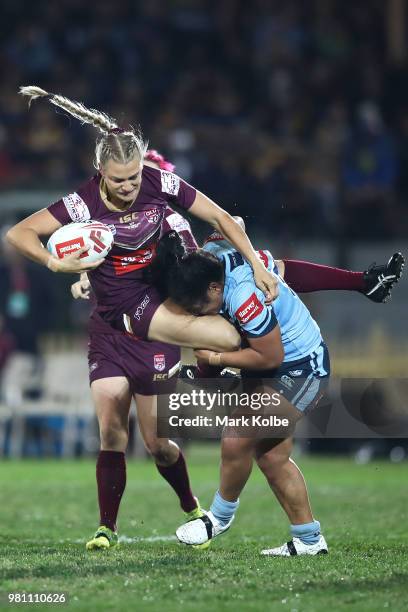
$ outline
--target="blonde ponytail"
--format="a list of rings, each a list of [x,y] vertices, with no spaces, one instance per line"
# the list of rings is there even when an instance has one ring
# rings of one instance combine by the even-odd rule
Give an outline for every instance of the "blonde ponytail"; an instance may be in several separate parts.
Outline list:
[[[22,86],[19,90],[20,94],[29,98],[29,107],[36,98],[45,98],[52,104],[62,109],[79,120],[83,124],[89,124],[98,129],[104,135],[96,142],[95,157],[95,165],[97,170],[110,159],[122,163],[127,163],[137,156],[143,159],[148,146],[140,131],[135,132],[133,128],[126,130],[119,127],[115,119],[104,113],[95,109],[89,109],[81,103],[57,94],[49,93],[38,86]]]

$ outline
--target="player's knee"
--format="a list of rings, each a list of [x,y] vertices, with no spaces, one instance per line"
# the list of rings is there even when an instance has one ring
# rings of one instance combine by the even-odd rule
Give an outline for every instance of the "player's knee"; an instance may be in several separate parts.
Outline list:
[[[251,452],[253,444],[249,438],[230,437],[232,438],[223,438],[222,443],[222,460],[232,462],[240,459],[242,455],[248,452]]]
[[[116,425],[117,426],[107,425],[102,425],[100,428],[100,433],[101,445],[104,450],[122,450],[126,449],[128,442],[128,432],[126,428]]]
[[[148,452],[153,458],[155,462],[161,465],[169,465],[174,463],[174,450],[170,446],[168,440],[161,440],[157,438],[153,437],[145,440],[145,446]]]
[[[273,478],[278,476],[280,471],[285,464],[289,461],[289,457],[287,454],[279,452],[271,452],[257,457],[257,464],[261,470],[269,480],[273,480]]]
[[[241,338],[239,334],[231,325],[230,328],[222,338],[223,343],[226,347],[222,351],[235,351],[239,349],[241,345]]]

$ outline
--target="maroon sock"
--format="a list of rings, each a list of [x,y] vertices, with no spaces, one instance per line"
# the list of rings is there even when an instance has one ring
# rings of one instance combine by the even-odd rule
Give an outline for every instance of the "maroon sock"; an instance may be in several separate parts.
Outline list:
[[[295,291],[299,293],[327,290],[341,290],[362,291],[364,288],[363,272],[356,272],[297,260],[288,260],[284,259],[285,269],[284,279],[287,284]]]
[[[191,490],[186,463],[182,452],[180,451],[179,456],[176,462],[169,466],[156,465],[159,472],[175,491],[179,498],[181,507],[185,512],[189,512],[198,506]]]
[[[116,521],[120,503],[126,484],[126,467],[125,454],[122,452],[101,450],[99,454],[96,467],[96,473],[100,514],[100,525],[104,525],[114,531],[116,530]]]

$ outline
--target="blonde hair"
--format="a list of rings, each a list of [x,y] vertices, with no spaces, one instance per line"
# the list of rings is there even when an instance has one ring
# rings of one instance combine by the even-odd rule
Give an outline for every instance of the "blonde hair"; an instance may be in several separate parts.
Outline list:
[[[34,99],[44,97],[52,104],[62,109],[83,123],[90,124],[99,130],[103,135],[96,141],[94,166],[98,169],[105,165],[110,158],[119,163],[126,164],[138,157],[142,161],[148,148],[148,142],[144,140],[140,130],[132,128],[125,130],[119,127],[115,119],[104,113],[95,109],[89,109],[80,102],[73,101],[63,96],[50,93],[36,86],[26,86],[20,87],[19,94],[29,97],[29,107]]]

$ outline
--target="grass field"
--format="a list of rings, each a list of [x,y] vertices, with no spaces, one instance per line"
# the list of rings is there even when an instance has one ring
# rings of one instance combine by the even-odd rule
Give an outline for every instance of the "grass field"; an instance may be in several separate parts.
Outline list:
[[[282,544],[287,538],[287,522],[261,475],[255,471],[241,499],[241,506],[234,526],[229,533],[213,542],[209,552],[201,552],[179,545],[172,534],[183,520],[174,495],[149,462],[129,461],[127,490],[122,503],[120,519],[121,547],[108,553],[87,554],[83,544],[96,527],[96,499],[93,462],[21,461],[0,463],[1,500],[0,504],[1,544],[0,553],[1,607],[8,607],[5,592],[67,592],[69,599],[68,607],[78,610],[215,611],[248,611],[285,610],[295,612],[334,610],[408,610],[407,468],[405,464],[374,463],[359,466],[348,460],[299,458],[299,462],[307,479],[316,517],[320,520],[331,550],[329,555],[281,559],[261,558],[260,548]],[[217,482],[218,458],[216,446],[191,448],[189,459],[192,482],[205,507],[209,504]],[[35,604],[37,610],[64,606]]]

